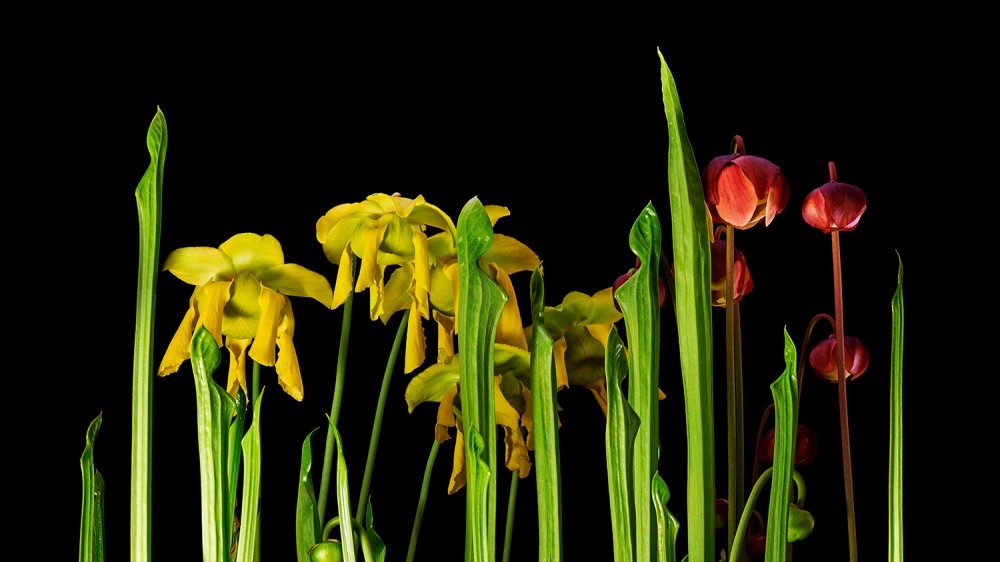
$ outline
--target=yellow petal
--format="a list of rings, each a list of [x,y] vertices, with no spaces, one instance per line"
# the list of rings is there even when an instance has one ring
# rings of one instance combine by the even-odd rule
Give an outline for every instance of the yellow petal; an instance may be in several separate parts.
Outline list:
[[[262,235],[251,233],[241,233],[232,237],[221,245],[220,249],[231,258],[237,273],[250,272],[257,274],[284,263],[284,256],[279,242],[272,236],[268,234]]]
[[[335,264],[348,263],[342,259],[345,249],[352,247],[352,242],[358,230],[364,228],[368,221],[363,217],[351,216],[340,221],[329,231],[323,244],[324,253],[330,262]]]
[[[379,263],[383,265],[396,265],[413,260],[414,254],[412,226],[403,218],[398,216],[392,216],[388,222],[382,236],[379,244],[377,258]]]
[[[451,218],[436,206],[425,202],[421,202],[415,206],[407,216],[408,221],[412,224],[416,224],[432,226],[441,230],[453,238],[457,235],[457,230]]]
[[[226,391],[232,396],[236,397],[238,388],[242,388],[245,394],[249,394],[247,390],[245,371],[246,355],[246,349],[251,343],[252,339],[241,339],[226,337],[226,347],[230,353],[230,358]]]
[[[200,287],[195,289],[189,300],[190,305],[168,346],[157,372],[157,376],[164,376],[176,372],[183,362],[190,358],[190,345],[193,333],[197,326],[198,319],[195,295],[199,293]]]
[[[318,220],[316,226],[316,236],[319,243],[325,245],[333,228],[343,220],[348,217],[354,215],[360,208],[359,203],[346,203],[335,206],[331,209]]]
[[[380,274],[377,259],[377,252],[385,226],[360,229],[351,245],[354,251],[361,259],[355,291],[361,292],[374,285],[376,277]]]
[[[285,264],[266,270],[257,277],[262,284],[285,295],[308,297],[313,298],[329,308],[332,308],[333,292],[328,280],[323,276],[297,264]]]
[[[412,298],[410,288],[413,283],[413,269],[411,263],[405,263],[393,271],[383,288],[383,296],[380,319],[386,325],[389,319],[395,312],[412,307]]]
[[[278,293],[266,287],[261,286],[259,299],[260,317],[253,343],[249,351],[250,357],[262,365],[275,366],[275,347],[279,325],[285,310],[286,298]],[[286,310],[290,312],[290,307]]]
[[[528,450],[534,450],[533,427],[533,410],[531,392],[527,387],[522,386],[522,392],[525,403],[525,411],[521,417],[521,423],[523,427],[525,427],[527,433],[526,440],[526,446]]]
[[[459,362],[453,358],[450,362],[433,364],[413,377],[409,382],[405,391],[404,395],[410,414],[420,403],[444,400],[444,396],[456,388],[459,381]]]
[[[278,327],[277,342],[279,349],[277,360],[275,366],[279,384],[286,393],[296,400],[302,402],[304,395],[304,390],[297,353],[293,343],[293,337],[295,325],[290,303],[286,303],[286,307],[282,316],[282,320]]]
[[[557,390],[568,388],[569,384],[568,380],[568,376],[565,359],[567,344],[564,338],[560,338],[554,342],[553,353],[556,375],[556,382]]]
[[[241,339],[251,338],[255,337],[260,319],[260,294],[262,286],[255,276],[249,272],[244,272],[233,280],[229,288],[229,298],[223,310],[222,331],[224,335]]]
[[[608,398],[607,393],[606,382],[605,378],[597,381],[583,385],[586,388],[591,391],[604,414],[605,418],[607,418],[608,412]]]
[[[518,471],[520,478],[525,478],[530,471],[531,464],[526,445],[520,430],[520,417],[504,396],[500,389],[500,381],[502,377],[496,376],[494,380],[495,388],[495,407],[497,423],[504,428],[505,438],[505,464],[510,471]]]
[[[586,326],[587,331],[604,347],[606,347],[608,338],[613,327],[613,324],[591,324]]]
[[[502,309],[496,332],[495,342],[528,349],[527,343],[514,288],[510,279],[506,272],[491,264],[491,268],[495,276],[495,280],[508,296],[507,301]]]
[[[175,250],[169,254],[165,261],[162,269],[170,272],[183,281],[192,285],[201,286],[213,281],[233,279],[236,275],[236,270],[231,258],[219,249],[207,247],[189,247]]]
[[[465,457],[465,452],[464,437],[460,428],[456,433],[452,473],[449,481],[448,494],[453,494],[461,489],[466,484]]]
[[[454,320],[451,316],[443,315],[434,310],[433,317],[438,327],[437,333],[438,349],[438,353],[437,362],[443,362],[445,358],[455,356],[454,327]]]
[[[499,219],[510,215],[509,209],[507,207],[495,205],[484,205],[484,209],[486,210],[491,222],[492,227],[496,224]]]
[[[373,320],[380,318],[384,310],[384,291],[383,276],[384,268],[377,266],[376,269],[377,272],[369,291],[370,297],[370,319]]]
[[[353,291],[353,258],[350,252],[349,248],[345,247],[338,268],[333,297],[332,308],[336,308],[343,304]]]
[[[431,269],[430,274],[429,303],[432,308],[452,317],[455,313],[455,304],[457,300],[454,290],[454,286],[452,281],[445,272],[444,267],[435,264]]]
[[[457,425],[453,404],[458,391],[457,385],[453,387],[442,396],[438,408],[435,429],[435,438],[440,444],[451,439],[448,429]]]
[[[423,364],[426,358],[425,353],[426,345],[422,322],[422,319],[415,306],[411,310],[408,319],[404,373],[410,373]]]
[[[412,240],[414,249],[413,272],[414,285],[412,289],[412,296],[416,303],[418,312],[424,319],[429,319],[430,266],[426,236],[419,228],[413,227]]]
[[[493,242],[482,258],[482,262],[495,264],[509,274],[513,274],[522,271],[533,271],[541,261],[536,253],[519,241],[509,236],[501,234],[494,234]]]
[[[222,326],[225,306],[229,302],[231,281],[218,281],[209,283],[202,288],[197,297],[199,322],[206,327],[215,338],[218,345],[222,347]]]

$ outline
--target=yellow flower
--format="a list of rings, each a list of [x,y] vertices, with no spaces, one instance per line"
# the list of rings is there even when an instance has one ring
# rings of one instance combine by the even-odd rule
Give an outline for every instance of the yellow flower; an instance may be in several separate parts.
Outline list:
[[[174,250],[166,259],[163,268],[185,282],[195,286],[189,308],[169,345],[156,374],[163,376],[176,372],[181,364],[190,357],[190,341],[196,329],[202,324],[212,333],[219,346],[223,345],[222,336],[226,336],[225,345],[231,356],[226,390],[234,396],[239,385],[246,393],[245,356],[248,347],[250,358],[263,365],[275,366],[279,382],[287,394],[300,401],[303,397],[303,388],[297,355],[292,340],[295,326],[289,296],[305,296],[313,298],[329,308],[333,308],[333,292],[326,278],[299,265],[285,263],[280,244],[273,236],[242,233],[232,237],[217,248],[205,247],[191,247]],[[276,358],[275,344],[281,349]]]
[[[340,306],[352,291],[361,292],[370,288],[370,318],[380,318],[385,324],[394,312],[410,308],[404,371],[411,372],[424,362],[425,340],[420,318],[429,319],[430,261],[426,229],[429,225],[442,230],[452,240],[457,233],[453,221],[437,207],[426,202],[422,196],[412,199],[393,194],[376,193],[357,203],[342,204],[333,208],[317,221],[316,235],[329,261],[339,266],[333,293],[333,308]],[[356,281],[352,269],[353,256],[361,259]],[[384,278],[387,266],[398,266],[386,285]]]

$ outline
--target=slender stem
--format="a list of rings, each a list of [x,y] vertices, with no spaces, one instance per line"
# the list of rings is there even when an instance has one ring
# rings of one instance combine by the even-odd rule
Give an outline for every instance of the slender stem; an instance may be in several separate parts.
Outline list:
[[[354,532],[360,540],[363,557],[366,562],[374,562],[376,560],[370,539],[362,524],[358,520],[351,519],[350,522]],[[343,535],[344,531],[339,514],[327,522],[322,532],[321,538],[322,542],[328,540],[330,535],[334,529],[340,527],[341,538]],[[343,540],[341,544],[343,548]]]
[[[512,472],[507,513],[504,546],[502,556],[502,562],[509,562],[511,547],[515,512],[516,500],[519,478],[519,472],[516,470]]]
[[[350,334],[350,323],[352,314],[354,291],[352,290],[344,302],[341,332],[332,404],[329,416],[333,426],[337,424],[343,392],[349,338]],[[327,429],[327,433],[321,477],[321,483],[317,509],[320,520],[324,519],[326,506],[329,493],[335,443],[334,435],[332,429]],[[356,262],[352,256],[350,264],[341,264],[340,267],[351,267],[354,271]]]
[[[413,562],[414,560],[419,533],[428,493],[430,479],[433,467],[438,451],[440,443],[434,438],[425,468],[415,516],[410,539],[406,562]]]
[[[375,418],[371,435],[366,464],[356,515],[356,520],[363,521],[366,508],[377,449],[391,375],[394,369],[395,363],[407,329],[410,310],[406,309],[402,316],[392,348],[385,369],[376,409]]]
[[[733,302],[735,246],[734,241],[734,229],[732,225],[726,225],[726,277],[724,299],[725,299],[726,329],[725,347],[727,364],[726,373],[727,417],[727,461],[728,469],[727,492],[727,545],[731,548],[735,536],[738,517],[742,507],[741,487],[737,483],[743,476],[743,456],[738,446],[743,440],[739,435],[742,431],[742,425],[736,413],[742,410],[742,405],[737,404],[742,397],[738,389],[736,370],[736,307]]]
[[[804,384],[803,376],[805,364],[808,358],[807,347],[816,324],[821,320],[826,320],[835,331],[836,327],[836,320],[827,314],[821,313],[813,317],[808,325],[804,335],[803,342],[801,348],[802,352],[799,356],[799,361],[796,374],[798,383],[798,396],[799,410],[801,413],[801,397]]]
[[[260,394],[260,365],[256,360],[252,360],[252,369],[251,392],[251,401],[247,407],[248,412],[250,412],[252,417],[253,407],[256,404]],[[256,423],[256,420],[251,420],[251,423]]]
[[[857,549],[856,526],[848,416],[845,368],[846,361],[844,339],[843,303],[839,233],[835,230],[831,233],[832,239],[836,332],[836,360],[838,372],[838,390],[844,479],[849,546],[850,562],[857,562]]]

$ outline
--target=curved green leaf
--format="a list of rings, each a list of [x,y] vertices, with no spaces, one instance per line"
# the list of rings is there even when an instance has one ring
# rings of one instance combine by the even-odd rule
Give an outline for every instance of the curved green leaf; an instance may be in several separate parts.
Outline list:
[[[86,444],[80,460],[82,473],[82,501],[80,531],[79,558],[80,562],[104,562],[104,534],[103,530],[104,498],[104,483],[102,475],[96,470],[94,460],[94,446],[102,421],[103,414],[99,414],[89,425],[86,435]]]
[[[540,265],[532,273],[530,285],[530,298],[533,322],[532,337],[530,343],[531,387],[534,451],[538,522],[538,562],[556,562],[562,560],[560,452],[558,433],[557,404],[557,393],[553,354],[554,340],[544,324],[544,284]]]
[[[781,376],[770,385],[774,403],[774,423],[775,439],[772,478],[770,495],[765,553],[765,562],[784,562],[786,558],[786,544],[789,540],[788,533],[788,518],[791,483],[797,433],[797,418],[798,414],[796,369],[797,359],[796,349],[786,329],[784,333],[784,347],[785,369]]]
[[[635,525],[636,561],[649,562],[655,556],[654,531],[655,514],[653,505],[652,480],[658,469],[659,445],[659,367],[660,345],[659,286],[658,278],[661,238],[659,218],[650,202],[639,215],[630,232],[629,245],[641,263],[633,275],[619,287],[615,294],[623,313],[627,340],[631,351],[627,356],[629,368],[628,401],[640,420],[633,453],[632,477]]]
[[[612,537],[616,562],[630,562],[635,559],[636,538],[634,489],[633,482],[633,455],[635,440],[641,421],[621,391],[621,382],[628,374],[628,363],[625,350],[617,330],[613,329],[609,334],[606,350],[606,362],[608,405],[605,447],[611,509]]]
[[[336,495],[338,512],[341,519],[353,523],[350,500],[350,491],[348,479],[348,472],[341,437],[335,425],[328,419],[330,430],[335,437],[337,459],[336,466]],[[350,523],[341,525],[341,540],[343,547],[344,559],[348,562],[356,562],[356,550],[352,525]]]
[[[674,273],[674,296],[687,429],[688,478],[687,483],[688,546],[690,559],[706,561],[715,558],[714,500],[715,490],[712,341],[710,286],[711,272],[710,235],[699,169],[687,135],[683,114],[673,76],[658,49],[661,66],[661,82],[668,129],[668,176]]]
[[[201,491],[202,547],[204,560],[229,560],[234,513],[229,495],[228,449],[227,444],[230,421],[234,416],[236,405],[234,399],[212,379],[212,374],[221,362],[221,355],[215,337],[202,325],[193,335],[191,346],[191,365],[194,373]]]
[[[242,449],[244,469],[242,492],[241,523],[236,562],[253,562],[259,558],[256,549],[258,545],[260,505],[259,501],[261,482],[260,477],[261,467],[260,411],[263,394],[263,388],[254,403],[254,410],[249,430],[242,440]]]
[[[370,501],[367,503],[366,516],[366,531],[372,554],[374,557],[374,562],[384,562],[385,558],[386,546],[381,538],[374,529],[372,507]]]
[[[150,469],[151,465],[153,352],[154,315],[158,274],[162,207],[163,172],[167,146],[167,123],[159,106],[147,130],[146,141],[150,162],[135,190],[139,228],[139,251],[132,387],[131,498],[131,561],[148,561],[151,556],[150,530],[151,504]]]
[[[459,290],[458,333],[463,433],[466,437],[466,466],[468,487],[466,501],[466,561],[484,562],[495,558],[496,492],[496,448],[497,434],[495,412],[493,352],[498,320],[508,296],[479,265],[479,261],[491,245],[493,236],[492,225],[488,214],[478,198],[473,198],[464,207],[459,215],[457,244],[459,273]]]
[[[901,258],[897,253],[899,264],[896,290],[892,299],[892,327],[890,397],[890,446],[889,469],[889,561],[894,562],[902,562],[903,558],[903,401],[902,381],[904,314],[902,283],[903,277],[903,267]]]
[[[653,499],[657,517],[657,562],[676,562],[676,540],[679,528],[679,522],[670,512],[667,506],[670,496],[668,487],[658,472],[654,477],[652,488],[654,495]]]
[[[311,452],[311,437],[319,428],[315,428],[307,435],[302,444],[296,512],[296,553],[298,562],[309,562],[309,549],[319,541],[322,527],[318,512],[314,486],[311,474],[312,457]]]
[[[246,393],[239,387],[235,402],[236,414],[230,424],[227,443],[229,450],[227,457],[228,461],[229,494],[228,496],[232,504],[230,508],[234,514],[236,510],[236,500],[239,481],[241,452],[247,403]],[[256,369],[260,367],[255,364]]]

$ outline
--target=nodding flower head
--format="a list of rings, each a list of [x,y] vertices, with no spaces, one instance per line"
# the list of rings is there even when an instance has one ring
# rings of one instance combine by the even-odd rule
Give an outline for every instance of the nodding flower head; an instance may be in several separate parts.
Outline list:
[[[764,218],[765,226],[770,224],[774,217],[784,209],[790,197],[788,182],[778,166],[761,157],[746,155],[742,137],[738,135],[733,138],[734,153],[713,158],[702,173],[702,179],[706,202],[712,217],[716,223],[733,226],[738,229],[748,229]]]
[[[818,447],[815,432],[800,423],[798,427],[795,446],[794,463],[797,466],[808,466],[812,464],[816,458]],[[758,453],[758,458],[764,462],[773,462],[774,455],[775,435],[773,427],[768,432],[761,441]]]
[[[834,231],[850,231],[854,230],[867,206],[865,194],[861,189],[853,185],[837,181],[836,169],[833,162],[829,162],[830,181],[809,193],[804,200],[802,207],[802,217],[810,225],[826,233]]]
[[[717,237],[711,244],[711,298],[712,306],[725,308],[726,260],[727,240]],[[753,288],[753,283],[744,254],[738,249],[734,249],[733,280],[733,294],[730,300],[735,303],[739,303],[743,296],[751,292]]]
[[[816,345],[809,353],[809,361],[816,374],[822,379],[834,383],[838,382],[836,355],[836,337],[832,335]],[[870,360],[870,355],[864,344],[857,338],[850,336],[845,336],[844,340],[845,350],[845,378],[848,380],[859,377],[868,367]]]

